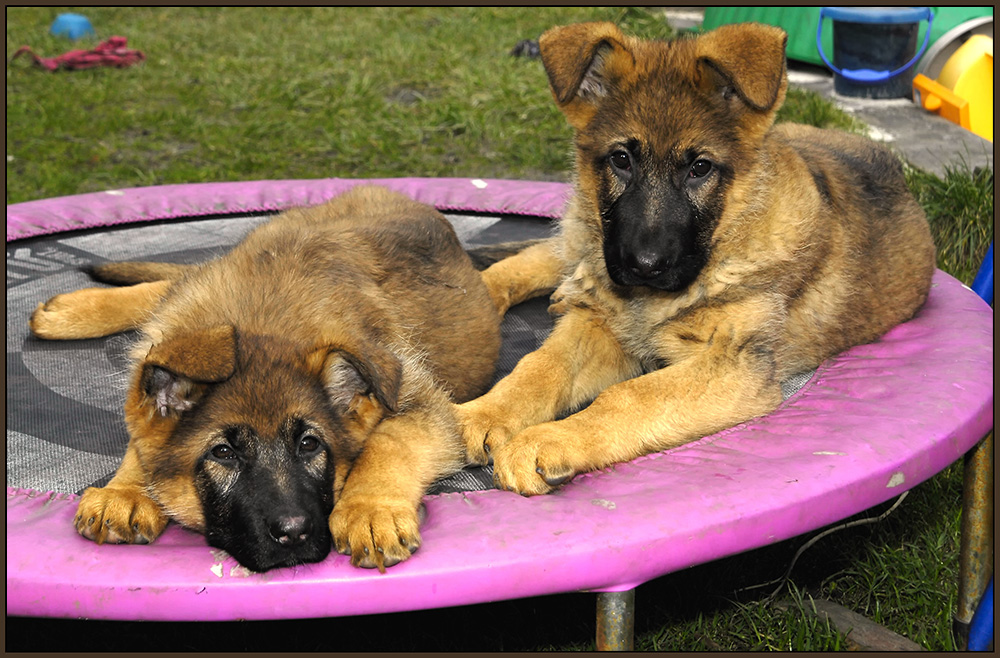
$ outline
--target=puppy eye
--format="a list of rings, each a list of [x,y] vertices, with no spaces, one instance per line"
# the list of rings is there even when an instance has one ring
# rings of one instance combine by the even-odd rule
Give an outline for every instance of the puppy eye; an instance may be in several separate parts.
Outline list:
[[[235,450],[230,446],[226,444],[220,444],[211,449],[210,454],[216,459],[220,461],[228,461],[236,459],[237,456]]]
[[[617,151],[612,153],[609,159],[613,167],[626,172],[631,170],[631,160],[629,154],[624,151]]]
[[[320,449],[320,442],[318,438],[310,434],[306,434],[299,438],[298,445],[298,453],[301,455],[309,455],[314,453]]]
[[[700,178],[705,176],[712,171],[713,166],[710,161],[703,159],[699,159],[693,163],[688,174],[692,178]]]

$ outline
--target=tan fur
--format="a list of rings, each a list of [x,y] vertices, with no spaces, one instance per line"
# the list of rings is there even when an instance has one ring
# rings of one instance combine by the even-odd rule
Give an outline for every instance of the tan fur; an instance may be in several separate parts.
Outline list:
[[[530,299],[552,291],[562,279],[564,264],[557,254],[558,242],[552,239],[547,239],[521,250],[518,254],[518,258],[505,258],[489,266],[482,275],[498,312],[502,315],[513,306]]]
[[[44,303],[40,303],[30,318],[29,327],[36,336],[47,339],[83,339],[99,337],[137,328],[154,309],[169,288],[169,280],[136,284],[127,288],[116,289],[96,288],[85,289],[54,297]]]
[[[780,382],[851,346],[876,340],[889,328],[910,318],[925,301],[934,267],[934,249],[923,213],[907,190],[898,161],[882,147],[856,136],[797,125],[771,126],[786,89],[783,31],[763,25],[734,25],[676,42],[646,42],[626,36],[609,23],[555,27],[539,41],[555,100],[576,132],[576,192],[562,221],[561,240],[550,249],[560,263],[529,264],[518,255],[502,264],[509,271],[540,266],[540,277],[561,269],[568,273],[553,297],[552,311],[562,314],[549,338],[485,396],[457,407],[471,463],[493,462],[497,486],[527,495],[544,493],[576,474],[675,446],[772,411],[781,401]],[[689,282],[670,284],[667,256],[646,268],[620,235],[631,229],[641,250],[643,232],[680,217],[702,232],[691,238],[707,259]],[[620,247],[623,260],[615,281],[607,255]],[[559,421],[554,419],[592,400],[590,406]],[[628,277],[642,275],[652,283],[635,285]]]
[[[334,457],[333,510],[328,522],[336,550],[352,556],[352,564],[383,569],[408,557],[420,544],[418,505],[430,483],[462,467],[464,452],[452,402],[472,399],[489,386],[499,349],[499,314],[492,300],[503,308],[543,291],[532,276],[520,283],[487,273],[488,287],[460,247],[451,225],[434,209],[382,188],[358,187],[319,207],[291,209],[255,230],[227,255],[203,265],[109,264],[94,270],[97,277],[126,283],[165,274],[178,278],[117,288],[88,289],[57,296],[35,311],[29,326],[41,338],[93,337],[138,326],[141,333],[130,353],[134,364],[124,412],[130,440],[122,465],[106,487],[85,490],[75,521],[79,533],[98,542],[146,543],[158,537],[169,519],[205,533],[206,513],[195,474],[199,460],[216,487],[224,491],[232,485],[230,470],[202,457],[222,440],[218,431],[179,429],[188,416],[207,427],[252,426],[260,437],[280,436],[287,418],[317,418],[310,433],[330,445]],[[338,413],[327,423],[314,404],[317,390]],[[321,475],[328,459],[323,453],[308,467]]]

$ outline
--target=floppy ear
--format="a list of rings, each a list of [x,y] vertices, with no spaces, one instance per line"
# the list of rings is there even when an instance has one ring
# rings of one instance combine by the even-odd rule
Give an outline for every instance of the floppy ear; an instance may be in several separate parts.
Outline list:
[[[746,23],[721,26],[699,37],[697,41],[697,53],[699,64],[708,69],[706,78],[727,97],[734,93],[749,106],[758,111],[776,111],[783,100],[787,82],[785,54],[787,35],[781,28],[755,23]]]
[[[224,381],[233,375],[236,362],[236,334],[233,326],[220,326],[173,336],[151,347],[143,363],[140,382],[147,399],[151,400],[162,417],[191,409],[210,384]]]
[[[630,48],[630,40],[612,22],[577,24],[552,28],[539,37],[539,45],[542,59],[556,102],[574,128],[582,130],[591,120],[600,102],[612,88],[622,83],[634,69],[635,61]]]
[[[308,358],[311,370],[319,373],[328,396],[335,409],[342,415],[352,412],[359,414],[365,413],[366,401],[372,398],[388,411],[395,412],[398,408],[398,398],[402,375],[402,364],[394,354],[380,346],[369,344],[360,349],[350,349],[339,346],[327,346],[314,351]]]

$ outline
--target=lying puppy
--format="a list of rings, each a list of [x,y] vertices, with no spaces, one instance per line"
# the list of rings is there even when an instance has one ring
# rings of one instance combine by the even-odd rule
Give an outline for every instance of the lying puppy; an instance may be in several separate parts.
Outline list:
[[[141,334],[131,351],[132,367],[124,414],[131,440],[119,469],[106,487],[85,490],[74,522],[80,534],[99,543],[145,543],[155,540],[170,519],[199,532],[253,571],[323,560],[333,546],[358,566],[385,568],[406,559],[420,544],[418,506],[430,483],[463,467],[464,451],[452,404],[483,393],[491,381],[500,347],[500,317],[514,300],[494,278],[494,293],[473,265],[448,221],[432,208],[380,187],[357,187],[319,207],[291,209],[254,230],[228,254],[199,266],[146,263],[106,264],[94,269],[96,278],[128,287],[86,289],[54,297],[34,311],[29,325],[36,336],[49,339],[89,338],[137,328]]]
[[[936,255],[925,216],[908,190],[899,161],[885,148],[859,137],[797,125],[772,125],[786,92],[785,32],[759,24],[728,25],[697,37],[665,42],[632,39],[608,22],[553,28],[540,39],[541,56],[557,104],[575,130],[575,194],[561,224],[561,235],[545,255],[515,256],[502,265],[517,276],[508,282],[509,291],[562,277],[553,308],[562,314],[549,338],[483,397],[458,407],[468,454],[474,463],[493,462],[497,486],[529,495],[545,493],[577,474],[676,446],[772,411],[782,401],[780,382],[852,346],[876,340],[891,327],[912,317],[926,300]],[[588,407],[560,421],[554,419],[593,399]]]

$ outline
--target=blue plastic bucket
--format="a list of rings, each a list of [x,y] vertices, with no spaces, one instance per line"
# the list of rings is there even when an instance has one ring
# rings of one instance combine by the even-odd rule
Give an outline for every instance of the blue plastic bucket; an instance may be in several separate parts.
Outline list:
[[[817,45],[821,58],[834,73],[834,88],[836,93],[847,96],[874,98],[910,97],[915,64],[923,54],[928,44],[933,15],[929,7],[822,7],[817,30]],[[825,18],[833,20],[833,64],[829,61],[821,42],[822,25]],[[925,20],[928,24],[923,43],[917,53],[916,46],[919,24]]]

